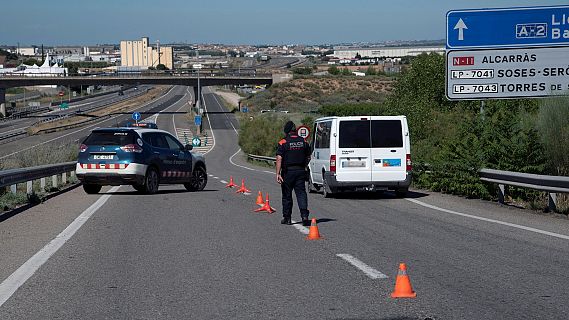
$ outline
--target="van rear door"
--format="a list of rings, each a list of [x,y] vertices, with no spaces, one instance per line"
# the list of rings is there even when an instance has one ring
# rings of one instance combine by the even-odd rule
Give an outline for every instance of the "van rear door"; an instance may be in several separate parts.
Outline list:
[[[369,118],[348,117],[350,118],[340,118],[338,125],[338,145],[336,157],[336,175],[338,181],[347,182],[367,182],[371,180],[371,176],[370,123]]]
[[[371,138],[372,176],[372,181],[398,181],[405,180],[406,176],[406,147],[406,141],[404,138],[406,127],[401,118],[387,118],[383,117],[380,119],[372,117],[371,124]]]

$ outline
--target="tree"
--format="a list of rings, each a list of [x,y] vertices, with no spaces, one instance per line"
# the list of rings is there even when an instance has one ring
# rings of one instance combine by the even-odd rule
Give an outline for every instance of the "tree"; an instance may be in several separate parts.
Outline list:
[[[366,75],[371,75],[369,76],[377,75],[377,71],[371,66],[369,66],[366,71]]]
[[[159,64],[156,66],[156,70],[170,70],[163,64]]]
[[[355,57],[356,59],[360,60],[362,58],[360,54],[358,52]]]
[[[352,73],[348,68],[344,68],[341,70],[341,74],[344,75],[352,75]]]
[[[31,66],[35,64],[38,65],[42,64],[37,59],[33,58],[25,58],[27,59],[23,60],[23,64]]]
[[[339,68],[337,66],[333,65],[328,68],[328,73],[332,75],[339,75],[341,72]]]

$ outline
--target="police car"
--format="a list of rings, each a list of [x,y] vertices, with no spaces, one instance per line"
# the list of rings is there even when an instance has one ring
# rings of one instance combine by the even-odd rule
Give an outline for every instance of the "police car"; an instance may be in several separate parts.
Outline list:
[[[91,194],[98,193],[104,185],[132,185],[137,191],[148,194],[156,193],[160,184],[183,184],[188,191],[200,191],[204,189],[207,183],[207,174],[205,161],[203,155],[191,153],[192,145],[183,146],[172,134],[162,130],[131,127],[125,128],[106,128],[93,130],[80,146],[76,170],[76,175],[81,182],[86,193]]]

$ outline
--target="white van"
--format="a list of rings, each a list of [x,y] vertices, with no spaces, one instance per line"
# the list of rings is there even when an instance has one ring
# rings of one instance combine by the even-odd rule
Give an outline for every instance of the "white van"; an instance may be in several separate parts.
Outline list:
[[[405,116],[358,116],[354,117],[328,117],[316,119],[313,132],[311,160],[309,166],[310,171],[308,185],[308,190],[312,192],[321,190],[326,198],[336,193],[344,191],[373,191],[394,190],[399,197],[405,196],[411,183],[411,169],[410,141],[407,120]]]

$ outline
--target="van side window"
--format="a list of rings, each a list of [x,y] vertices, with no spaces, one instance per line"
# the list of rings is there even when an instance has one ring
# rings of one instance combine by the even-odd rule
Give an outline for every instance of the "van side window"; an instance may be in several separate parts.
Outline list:
[[[325,149],[330,148],[330,142],[332,122],[330,121],[326,121],[328,122],[321,122],[316,124],[316,131],[314,143],[314,148],[317,149]]]
[[[371,144],[370,141],[370,121],[366,120],[347,120],[345,121],[340,121],[339,130],[339,148],[369,148]]]
[[[371,128],[372,146],[374,148],[403,148],[403,136],[401,122],[400,120],[372,120]]]

